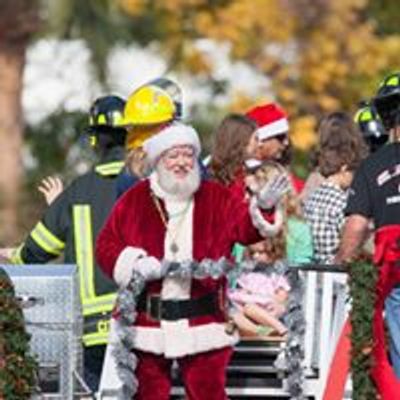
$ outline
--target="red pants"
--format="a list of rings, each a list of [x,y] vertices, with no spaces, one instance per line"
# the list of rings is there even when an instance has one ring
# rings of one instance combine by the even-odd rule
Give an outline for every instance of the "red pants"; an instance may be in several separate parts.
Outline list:
[[[185,387],[187,400],[228,400],[225,391],[225,380],[226,369],[233,351],[231,347],[225,347],[225,348],[183,357],[177,359],[182,377]],[[167,359],[162,356],[140,351],[134,351],[138,359],[138,364],[135,372],[139,385],[135,400],[166,400],[170,399],[171,382],[171,369],[172,359]]]

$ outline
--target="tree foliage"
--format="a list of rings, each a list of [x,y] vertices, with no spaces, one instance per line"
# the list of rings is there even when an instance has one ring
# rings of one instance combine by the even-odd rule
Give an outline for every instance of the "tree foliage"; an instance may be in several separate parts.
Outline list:
[[[19,400],[30,399],[36,385],[38,365],[36,361],[29,353],[29,344],[30,336],[26,331],[22,310],[16,299],[13,286],[11,281],[3,269],[0,268],[0,330],[2,333],[0,336],[0,399]]]
[[[277,100],[288,110],[292,120],[292,139],[297,148],[308,149],[315,141],[315,129],[317,122],[323,114],[340,109],[354,112],[360,100],[373,94],[379,81],[383,75],[397,66],[397,55],[400,49],[400,36],[396,34],[379,35],[377,24],[367,0],[300,0],[293,2],[286,0],[269,0],[267,8],[265,0],[227,0],[223,1],[191,0],[173,0],[166,2],[156,2],[149,0],[119,0],[122,8],[136,19],[147,18],[149,14],[156,16],[158,35],[163,38],[162,47],[173,63],[190,69],[192,73],[211,74],[207,60],[196,47],[196,39],[208,38],[230,44],[232,58],[244,60],[271,79],[272,88]]]

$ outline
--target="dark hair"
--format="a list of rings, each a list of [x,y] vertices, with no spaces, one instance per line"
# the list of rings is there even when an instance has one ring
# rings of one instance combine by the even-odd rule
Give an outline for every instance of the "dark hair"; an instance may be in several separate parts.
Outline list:
[[[239,169],[241,168],[246,157],[246,148],[249,142],[251,136],[257,127],[256,123],[246,116],[239,114],[228,114],[223,120],[214,133],[214,140],[211,158],[210,171],[213,178],[224,184],[228,184],[232,183]]]
[[[320,141],[318,156],[318,164],[320,172],[324,177],[337,173],[345,165],[351,170],[355,170],[358,166],[362,159],[366,157],[368,153],[368,149],[366,144],[358,127],[350,116],[343,112],[334,112],[326,117],[322,120],[318,129]]]

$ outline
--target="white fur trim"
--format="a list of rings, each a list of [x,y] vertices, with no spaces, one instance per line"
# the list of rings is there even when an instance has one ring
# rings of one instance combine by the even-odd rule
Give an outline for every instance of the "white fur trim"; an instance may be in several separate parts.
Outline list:
[[[256,135],[259,140],[265,140],[281,134],[287,134],[289,130],[289,126],[288,122],[286,118],[283,118],[261,127],[256,130]]]
[[[122,387],[123,383],[118,375],[117,370],[117,363],[114,352],[115,346],[119,342],[117,330],[117,321],[113,318],[111,318],[110,325],[110,330],[105,354],[103,364],[99,388],[99,392],[102,394],[100,398],[106,400],[110,399],[115,399],[115,395],[113,394],[109,396],[102,393],[104,390],[104,393],[114,393],[111,391],[117,391]]]
[[[221,323],[212,323],[203,325],[191,327],[181,324],[177,325],[174,330],[170,329],[167,331],[163,328],[134,327],[135,342],[134,347],[139,350],[145,351],[157,354],[162,354],[167,358],[174,358],[204,352],[221,348],[228,346],[232,346],[238,342],[239,338],[237,334],[229,335],[225,332],[225,324]]]
[[[113,278],[116,283],[120,286],[126,286],[129,282],[131,278],[134,264],[138,259],[147,255],[146,251],[144,249],[135,247],[126,247],[119,255],[115,264],[113,272]]]
[[[180,145],[189,145],[193,147],[196,153],[196,157],[200,154],[201,148],[200,140],[196,131],[193,127],[177,122],[168,126],[157,134],[152,136],[144,142],[143,147],[147,155],[147,159],[153,167],[161,155],[167,150]]]
[[[283,211],[281,206],[278,206],[275,211],[274,219],[274,223],[270,223],[263,217],[262,213],[257,204],[257,199],[254,195],[250,201],[249,210],[250,216],[254,227],[257,229],[261,236],[265,238],[275,236],[279,232],[282,227],[283,223]]]

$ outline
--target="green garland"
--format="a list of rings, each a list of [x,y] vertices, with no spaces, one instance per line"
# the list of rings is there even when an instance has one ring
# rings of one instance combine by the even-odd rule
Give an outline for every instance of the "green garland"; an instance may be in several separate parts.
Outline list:
[[[34,391],[37,373],[37,364],[34,358],[29,355],[29,344],[30,336],[26,333],[23,315],[22,311],[16,299],[12,283],[4,270],[0,268],[0,375],[0,399],[15,400],[20,400],[29,399]]]
[[[369,400],[377,398],[376,388],[371,378],[370,373],[372,360],[371,353],[373,341],[372,328],[372,324],[375,301],[375,288],[377,280],[378,272],[376,267],[370,263],[364,262],[355,262],[350,267],[350,292],[352,299],[351,323],[352,327],[351,340],[352,347],[351,360],[351,365],[353,385],[353,400]]]

